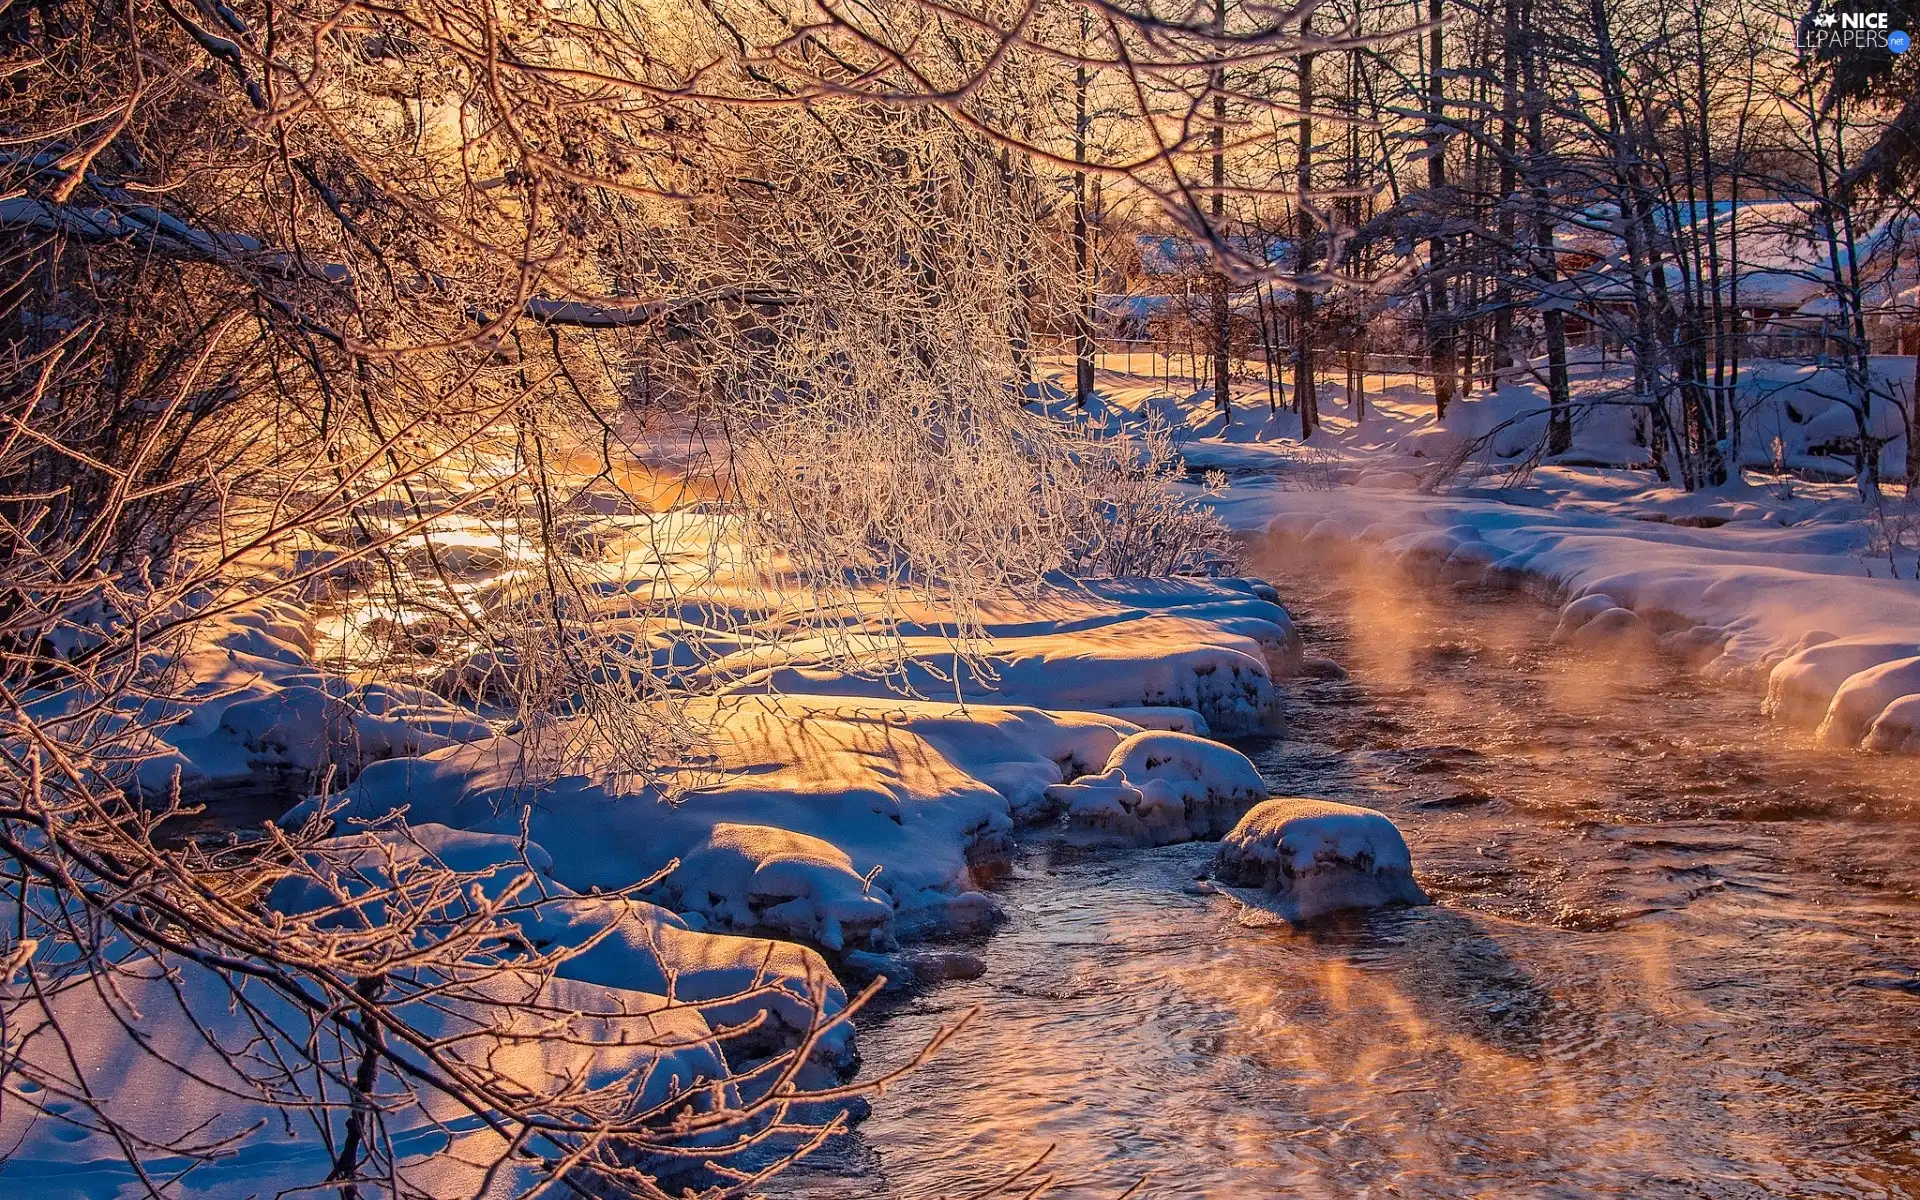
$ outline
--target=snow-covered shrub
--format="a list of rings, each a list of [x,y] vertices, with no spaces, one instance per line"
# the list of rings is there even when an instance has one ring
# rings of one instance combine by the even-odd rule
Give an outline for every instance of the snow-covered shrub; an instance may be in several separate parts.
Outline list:
[[[1209,471],[1197,496],[1178,488],[1187,471],[1171,432],[1158,412],[1150,412],[1136,440],[1104,439],[1083,434],[1073,448],[1078,471],[1075,493],[1068,497],[1075,512],[1064,565],[1070,573],[1082,576],[1159,576],[1183,573],[1220,574],[1234,561],[1233,544],[1223,523],[1201,500],[1225,490],[1225,477]]]

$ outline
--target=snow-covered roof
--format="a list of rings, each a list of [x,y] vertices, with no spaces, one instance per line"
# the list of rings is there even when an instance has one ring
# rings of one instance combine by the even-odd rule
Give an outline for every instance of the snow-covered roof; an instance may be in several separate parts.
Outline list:
[[[1865,304],[1876,309],[1894,303],[1896,294],[1911,289],[1916,269],[1911,249],[1902,262],[1896,253],[1907,231],[1894,219],[1855,232],[1852,265],[1847,263],[1844,246],[1830,246],[1810,207],[1788,201],[1755,201],[1737,207],[1715,203],[1712,242],[1719,252],[1722,301],[1775,310],[1817,312],[1812,306],[1832,297],[1834,257],[1858,269]],[[1571,240],[1600,260],[1571,278],[1574,288],[1587,301],[1621,302],[1633,295],[1625,248],[1619,237],[1615,218],[1612,229],[1581,228]],[[1700,237],[1694,244],[1704,248],[1708,231],[1697,227],[1707,219],[1708,205],[1699,204],[1657,211],[1660,228],[1694,228]],[[1683,283],[1680,268],[1670,260],[1663,267],[1668,287],[1677,288]],[[1598,224],[1614,210],[1595,209],[1588,214]]]
[[[1141,234],[1135,239],[1142,270],[1148,276],[1177,276],[1207,269],[1214,256],[1212,247],[1206,239],[1186,234]],[[1293,244],[1289,241],[1242,235],[1231,235],[1221,239],[1234,255],[1250,263],[1278,266],[1291,256]]]

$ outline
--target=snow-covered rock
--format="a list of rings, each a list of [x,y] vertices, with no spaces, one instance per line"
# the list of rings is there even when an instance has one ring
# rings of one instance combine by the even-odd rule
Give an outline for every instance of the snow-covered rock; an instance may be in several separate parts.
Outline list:
[[[1874,721],[1862,743],[1864,749],[1894,753],[1920,753],[1920,694],[1903,696],[1888,703]]]
[[[1247,809],[1268,797],[1266,785],[1249,759],[1231,747],[1196,736],[1174,732],[1146,731],[1129,737],[1114,748],[1105,765],[1109,775],[1116,770],[1141,793],[1142,804],[1156,812],[1177,803],[1188,836],[1204,838],[1224,833]],[[1153,819],[1170,824],[1164,815]]]
[[[1713,626],[1697,625],[1690,628],[1660,635],[1655,646],[1662,655],[1691,666],[1696,666],[1711,661],[1722,653],[1730,637],[1726,632]]]
[[[892,944],[893,900],[884,890],[855,870],[847,854],[823,839],[764,826],[723,823],[715,826],[707,838],[688,853],[659,888],[678,905],[736,930],[764,929],[815,942],[835,952],[852,945],[884,949]]]
[[[1610,649],[1649,643],[1650,636],[1646,622],[1630,609],[1615,607],[1604,610],[1582,625],[1566,638],[1564,644],[1575,648],[1591,650]]]
[[[1268,800],[1247,813],[1221,843],[1209,871],[1217,883],[1252,893],[1241,897],[1290,921],[1303,922],[1338,910],[1430,902],[1413,878],[1409,851],[1399,831],[1387,817],[1375,810],[1311,799],[1285,798]]]
[[[1920,655],[1920,642],[1874,635],[1858,635],[1824,641],[1802,649],[1775,665],[1769,675],[1764,711],[1774,719],[1801,725],[1813,725],[1823,720],[1836,694],[1850,678],[1879,664]]]
[[[1130,844],[1150,843],[1151,839],[1141,812],[1143,801],[1142,793],[1128,781],[1120,769],[1114,768],[1100,774],[1084,776],[1069,783],[1056,784],[1047,789],[1047,797],[1064,807],[1064,817],[1070,834],[1078,841]],[[1182,821],[1178,836],[1169,836],[1168,841],[1185,840],[1185,827]]]
[[[1551,636],[1552,644],[1565,645],[1577,632],[1602,614],[1621,607],[1612,597],[1603,593],[1596,593],[1574,599],[1561,607],[1559,621]]]
[[[1859,744],[1889,706],[1902,698],[1920,694],[1920,655],[1883,662],[1849,676],[1835,693],[1816,735],[1825,745],[1852,746]],[[1892,739],[1901,719],[1898,715],[1882,736],[1883,741]]]

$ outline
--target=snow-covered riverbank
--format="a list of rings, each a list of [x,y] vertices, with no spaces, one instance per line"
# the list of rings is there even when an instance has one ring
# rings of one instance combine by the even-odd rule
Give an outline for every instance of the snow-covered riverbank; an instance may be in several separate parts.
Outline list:
[[[1312,570],[1313,554],[1337,553],[1473,582],[1525,587],[1567,610],[1563,637],[1627,639],[1737,684],[1768,690],[1771,715],[1819,729],[1829,745],[1887,750],[1920,749],[1920,530],[1920,515],[1896,485],[1880,501],[1862,501],[1835,446],[1848,437],[1853,413],[1831,395],[1833,368],[1761,362],[1742,378],[1756,399],[1746,413],[1745,475],[1717,488],[1689,493],[1653,480],[1626,409],[1597,409],[1575,421],[1572,450],[1542,466],[1530,461],[1545,421],[1543,389],[1535,382],[1514,383],[1457,404],[1445,422],[1433,417],[1431,396],[1410,376],[1388,377],[1357,420],[1338,385],[1323,385],[1324,425],[1305,446],[1297,441],[1298,418],[1284,409],[1270,414],[1264,395],[1245,396],[1231,423],[1221,420],[1207,392],[1171,397],[1152,379],[1105,373],[1099,403],[1084,419],[1111,429],[1138,429],[1149,413],[1189,435],[1181,450],[1192,468],[1223,472],[1230,484],[1211,500],[1216,511],[1242,536],[1300,550],[1299,569]],[[1620,382],[1591,360],[1576,364],[1576,396]],[[1888,388],[1906,388],[1913,360],[1888,357],[1873,362]],[[1881,463],[1891,474],[1904,454],[1904,437],[1887,441]],[[1898,414],[1885,407],[1886,436],[1897,434]],[[1827,482],[1771,471],[1776,464]]]
[[[767,592],[712,563],[726,518],[685,497],[655,505],[600,482],[563,512],[587,635],[532,605],[543,563],[481,515],[456,514],[396,542],[394,571],[440,582],[475,619],[470,627],[400,601],[376,605],[338,546],[294,546],[270,569],[309,575],[303,598],[236,595],[184,645],[155,650],[148,670],[167,679],[162,725],[102,756],[139,759],[132,782],[151,799],[242,786],[305,795],[280,823],[325,830],[302,873],[265,893],[271,913],[352,919],[395,879],[426,867],[452,870],[472,886],[471,904],[501,908],[524,952],[553,958],[502,1010],[553,1007],[588,1021],[575,1052],[506,1067],[528,1089],[555,1075],[645,1081],[678,1098],[727,1077],[751,1106],[769,1060],[804,1054],[794,1080],[824,1085],[856,1068],[848,982],[966,971],[932,962],[911,943],[992,928],[1003,916],[990,888],[1023,826],[1083,845],[1153,846],[1219,837],[1269,795],[1257,770],[1221,739],[1277,729],[1283,680],[1302,669],[1301,641],[1272,587],[1253,579],[1056,579],[1030,595],[974,598],[963,611],[926,597],[834,596],[825,621],[820,594]],[[1920,739],[1920,607],[1908,548],[1837,485],[1775,480],[1683,495],[1623,469],[1563,464],[1422,491],[1436,454],[1461,436],[1390,396],[1307,452],[1281,436],[1286,417],[1212,428],[1202,398],[1168,410],[1198,436],[1184,447],[1192,465],[1231,472],[1210,502],[1230,527],[1303,571],[1324,555],[1534,591],[1566,607],[1557,639],[1588,646],[1606,640],[1770,688],[1776,715],[1820,726],[1829,744],[1896,749]],[[1358,872],[1366,895],[1406,902],[1422,896],[1396,838],[1356,837],[1363,814],[1287,808],[1314,830],[1269,813],[1222,863],[1223,881],[1288,893],[1317,869]],[[560,705],[532,723],[512,703],[529,680],[552,688],[582,681],[675,688],[675,728],[700,731],[696,751],[655,777],[554,752],[587,705]],[[219,1105],[219,1088],[169,1104],[159,1076],[124,1088],[127,1109],[201,1121],[245,1150],[220,1170],[195,1172],[188,1191],[242,1195],[267,1178],[306,1182],[327,1152],[309,1130],[276,1147],[247,1132],[264,1107]],[[24,1111],[0,1132],[25,1139],[12,1161],[46,1187],[71,1163],[77,1196],[128,1181],[107,1132],[56,1128]],[[492,1130],[435,1131],[431,1106],[393,1127],[410,1138],[395,1157],[428,1190],[465,1183],[502,1146]],[[219,1004],[221,980],[186,967],[183,1003],[158,983],[133,1020],[175,1033],[184,1013]],[[482,1059],[519,1035],[483,1021],[466,1035]],[[1117,396],[1106,415],[1120,429],[1158,401]],[[78,1047],[78,1071],[108,1070],[111,1038]],[[102,1025],[126,1012],[70,999],[69,1020]],[[164,1145],[190,1125],[142,1131]],[[1488,415],[1467,405],[1459,423],[1478,428]],[[244,1039],[244,1022],[213,1037]]]
[[[1298,664],[1298,635],[1264,584],[1234,579],[1062,581],[1042,595],[986,603],[971,638],[954,639],[952,618],[924,605],[870,637],[879,668],[838,647],[766,639],[720,654],[659,648],[718,679],[681,716],[705,731],[702,756],[674,777],[637,786],[615,770],[556,769],[482,695],[370,675],[315,652],[341,636],[305,601],[243,597],[154,664],[183,697],[167,726],[124,751],[141,757],[136,786],[161,802],[177,777],[188,802],[212,788],[334,786],[283,816],[283,827],[326,820],[334,833],[265,898],[272,912],[383,923],[393,885],[424,869],[453,871],[473,896],[440,904],[501,907],[531,952],[554,962],[496,998],[504,1011],[576,1013],[567,1053],[506,1054],[517,1029],[446,1004],[464,1050],[531,1093],[557,1077],[648,1083],[632,1104],[664,1104],[726,1078],[747,1105],[779,1079],[760,1064],[807,1049],[801,1085],[828,1085],[857,1065],[846,979],[912,978],[926,963],[901,944],[992,926],[1000,911],[980,883],[1006,863],[1016,826],[1052,826],[1075,840],[1157,844],[1218,835],[1267,793],[1244,756],[1199,734],[1267,730],[1280,719],[1274,679]],[[187,1074],[155,1068],[129,1077],[113,1098],[115,1116],[157,1146],[198,1125],[233,1143],[223,1162],[179,1183],[181,1194],[236,1196],[323,1177],[331,1150],[314,1127],[270,1136],[272,1108],[245,1101],[245,1081],[220,1082],[256,1013],[203,1024],[225,1007],[219,974],[174,963],[180,993],[154,970],[134,969],[126,1007],[77,990],[58,1003],[61,1020],[105,1031],[129,1023]],[[5,1170],[46,1196],[90,1196],[137,1183],[110,1132],[49,1122],[13,1105],[0,1128],[17,1146]],[[436,1195],[471,1189],[505,1147],[497,1134],[429,1106],[390,1117],[395,1159],[409,1185]],[[106,1034],[64,1050],[29,1036],[16,1048],[27,1057],[71,1053],[80,1074],[110,1070],[120,1039]],[[687,643],[743,644],[737,611],[703,628],[691,603],[681,627]],[[270,1021],[332,1037],[310,1014],[268,1003]],[[504,564],[475,557],[483,589]],[[523,1163],[501,1179],[531,1181],[539,1167]]]

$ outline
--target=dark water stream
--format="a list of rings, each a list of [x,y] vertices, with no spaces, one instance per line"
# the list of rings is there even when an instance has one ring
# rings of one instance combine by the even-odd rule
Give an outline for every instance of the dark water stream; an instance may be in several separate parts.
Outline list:
[[[945,1022],[977,1004],[982,1015],[934,1061],[874,1101],[872,1117],[774,1192],[794,1197],[918,1197],[970,1195],[1047,1149],[1057,1197],[1113,1197],[1143,1177],[1151,1197],[1374,1196],[1920,1196],[1920,799],[1913,764],[1824,751],[1760,721],[1756,697],[1715,690],[1668,664],[1568,656],[1545,646],[1554,615],[1532,599],[1254,563],[1276,581],[1315,653],[1336,658],[1353,676],[1293,684],[1289,735],[1246,748],[1276,790],[1381,807],[1403,827],[1434,907],[1350,917],[1311,931],[1240,925],[1227,901],[1184,891],[1211,846],[1078,853],[1033,846],[1002,888],[1011,919],[983,950],[987,974],[923,993],[862,1030],[870,1071],[903,1060]]]

